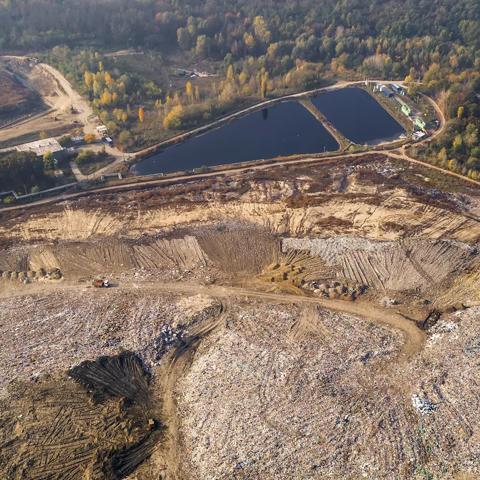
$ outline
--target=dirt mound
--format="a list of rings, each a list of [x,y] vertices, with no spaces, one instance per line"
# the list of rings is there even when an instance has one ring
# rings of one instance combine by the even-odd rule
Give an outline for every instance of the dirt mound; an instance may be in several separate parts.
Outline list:
[[[58,268],[68,277],[74,277],[94,274],[124,272],[133,269],[156,270],[168,268],[178,268],[186,270],[207,264],[207,258],[194,237],[188,236],[182,238],[145,240],[136,243],[126,240],[113,238],[89,242],[66,242],[53,245],[40,246],[32,248],[28,253],[27,266],[31,270]],[[6,259],[9,255],[4,253]]]
[[[96,402],[101,402],[111,397],[123,397],[140,404],[147,405],[149,397],[148,388],[149,379],[139,358],[128,352],[124,352],[117,356],[113,357],[101,357],[95,361],[87,361],[83,362],[69,371],[69,376],[84,386],[93,397]]]
[[[98,274],[126,272],[133,269],[151,271],[166,269],[193,270],[214,264],[217,268],[227,273],[258,273],[267,265],[273,262],[278,255],[279,243],[277,239],[266,231],[254,228],[242,228],[238,230],[227,230],[221,227],[220,230],[203,230],[175,238],[145,238],[135,241],[127,239],[110,238],[86,242],[63,242],[32,247],[24,249],[12,249],[0,252],[0,271],[15,270],[29,270],[33,271],[59,269],[66,277],[71,278]]]
[[[0,271],[23,271],[28,270],[28,249],[21,248],[12,248],[8,250],[0,250]]]
[[[475,256],[476,248],[455,241],[439,240],[408,239],[399,241],[376,241],[355,237],[337,237],[325,239],[296,239],[290,238],[283,241],[282,248],[285,252],[291,249],[305,251],[315,257],[321,257],[329,266],[337,268],[337,276],[359,283],[367,285],[379,290],[399,291],[416,289],[423,291],[430,289],[435,285],[447,280],[453,274],[457,274],[476,262]]]
[[[198,234],[198,242],[209,258],[216,266],[225,272],[232,273],[248,273],[255,274],[261,272],[265,266],[273,262],[277,256],[279,249],[279,244],[277,239],[271,234],[264,230],[253,228],[243,227],[232,229],[221,225],[217,230],[211,230]]]
[[[206,266],[208,259],[195,237],[191,236],[185,236],[187,237],[169,240],[167,239],[160,239],[151,243],[133,246],[134,263],[137,268],[152,270],[168,267],[178,267],[185,270],[194,268],[198,266]]]
[[[11,74],[0,67],[0,119],[3,114],[21,113],[27,109],[30,103],[35,99],[35,95]]]
[[[18,479],[120,479],[133,472],[152,452],[155,444],[161,437],[160,423],[154,418],[155,411],[146,404],[151,405],[148,378],[137,358],[128,352],[118,357],[103,358],[96,362],[85,363],[70,371],[70,375],[77,379],[78,383],[69,380],[65,375],[41,380],[35,384],[24,383],[16,386],[13,394],[2,403],[0,410],[0,443],[2,447],[0,455],[0,474],[1,478]],[[95,392],[95,401],[82,385],[86,385]]]

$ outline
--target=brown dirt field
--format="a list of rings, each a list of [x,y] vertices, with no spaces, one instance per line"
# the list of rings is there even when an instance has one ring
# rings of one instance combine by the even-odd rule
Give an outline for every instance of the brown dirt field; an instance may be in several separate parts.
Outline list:
[[[151,403],[148,382],[139,360],[135,356],[126,353],[116,357],[104,357],[94,362],[84,362],[68,373],[76,382],[63,375],[57,375],[32,384],[24,383],[15,386],[14,393],[2,401],[0,439],[2,446],[0,457],[0,472],[2,478],[17,479],[73,479],[77,478],[98,479],[112,479],[123,478],[134,470],[152,454],[154,446],[161,436],[161,424],[151,416],[155,413]]]
[[[28,105],[31,100],[33,100],[33,93],[19,82],[10,74],[6,71],[0,69],[0,115],[7,113],[12,113],[15,111],[23,111]]]

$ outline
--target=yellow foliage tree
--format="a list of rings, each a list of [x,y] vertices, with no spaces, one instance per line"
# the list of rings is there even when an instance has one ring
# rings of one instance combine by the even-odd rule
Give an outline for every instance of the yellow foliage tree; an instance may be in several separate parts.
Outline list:
[[[91,90],[93,83],[94,78],[92,73],[88,71],[85,71],[84,74],[84,83],[88,90]]]
[[[180,105],[175,105],[166,116],[163,121],[163,125],[165,129],[178,129],[181,125],[181,116],[183,112],[183,107]]]
[[[108,71],[104,73],[104,79],[107,86],[111,87],[114,85],[114,81],[110,73]]]
[[[138,116],[140,123],[143,123],[144,121],[145,115],[145,111],[143,106],[140,106],[138,112]]]
[[[245,85],[248,81],[248,74],[244,71],[242,71],[239,76],[239,81],[240,85]]]
[[[254,18],[253,24],[256,37],[262,42],[266,44],[270,43],[271,38],[271,34],[269,30],[263,16],[258,16]]]
[[[107,106],[111,104],[112,102],[112,95],[109,91],[105,89],[102,94],[100,98],[100,103],[103,105]]]
[[[192,84],[190,81],[187,81],[185,88],[185,91],[186,95],[190,102],[192,102],[194,97],[194,92]]]
[[[253,49],[255,46],[255,39],[251,33],[245,32],[243,39],[245,44],[248,47],[246,48]]]
[[[235,79],[235,74],[234,70],[233,65],[230,64],[227,69],[227,74],[226,76],[228,81],[233,82]]]
[[[459,106],[457,110],[457,117],[458,119],[462,119],[464,112],[464,108],[463,106]]]
[[[96,139],[95,135],[91,133],[86,133],[84,137],[85,142],[88,144],[94,143]]]
[[[266,98],[268,91],[268,82],[269,78],[268,77],[268,73],[264,73],[266,74],[262,75],[260,85],[260,90],[261,96],[262,98]]]

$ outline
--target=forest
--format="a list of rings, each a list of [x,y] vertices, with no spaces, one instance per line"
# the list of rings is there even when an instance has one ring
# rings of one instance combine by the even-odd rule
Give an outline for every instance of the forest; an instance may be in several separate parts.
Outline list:
[[[159,138],[148,140],[151,124],[161,125],[166,136],[170,131],[185,129],[260,98],[303,89],[339,79],[405,79],[411,83],[411,89],[423,91],[439,99],[449,118],[449,127],[445,136],[420,154],[445,167],[473,176],[480,170],[480,154],[478,144],[480,121],[480,2],[476,0],[405,0],[391,1],[369,0],[242,0],[81,0],[0,0],[0,51],[6,53],[47,52],[51,61],[68,74],[91,100],[126,148],[137,148]],[[155,83],[139,74],[121,71],[102,53],[125,48],[154,51],[166,58],[170,55],[196,62],[213,62],[222,77],[203,89],[190,84],[177,91]]]
[[[51,182],[47,172],[52,170],[53,165],[49,163],[49,159],[38,157],[32,152],[18,152],[0,153],[0,192],[6,192],[14,190],[22,194],[38,192],[40,186],[45,187],[51,186]]]

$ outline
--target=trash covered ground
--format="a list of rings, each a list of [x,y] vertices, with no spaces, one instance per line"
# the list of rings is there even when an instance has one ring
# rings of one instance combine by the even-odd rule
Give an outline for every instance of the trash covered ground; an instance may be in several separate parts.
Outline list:
[[[7,478],[264,479],[293,478],[455,479],[480,477],[479,375],[480,335],[479,192],[423,170],[381,158],[346,164],[339,160],[312,167],[286,167],[165,187],[94,196],[72,202],[2,215],[0,226],[0,397],[4,407],[0,432],[0,476]],[[46,442],[28,440],[45,431]],[[116,431],[107,447],[104,438]]]

